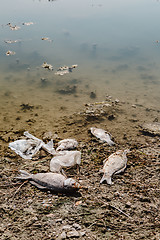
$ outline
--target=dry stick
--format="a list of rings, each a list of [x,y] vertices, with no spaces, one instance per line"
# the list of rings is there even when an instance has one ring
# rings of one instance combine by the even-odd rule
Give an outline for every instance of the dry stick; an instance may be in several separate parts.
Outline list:
[[[10,187],[16,185],[20,185],[22,183],[18,182],[16,183],[12,183],[10,184],[0,185],[0,187],[4,188],[2,187]]]
[[[26,185],[24,184],[28,182],[28,180],[26,180],[26,181],[22,183],[18,189],[17,189],[12,198],[14,198],[17,193],[23,185]]]
[[[129,218],[133,219],[132,218],[132,217],[127,214],[120,209],[114,206],[109,204],[109,206],[115,209]]]
[[[97,221],[93,222],[88,228],[90,228],[94,225],[97,224]]]
[[[104,202],[102,200],[98,199],[97,198],[98,203],[99,201],[108,206],[113,208],[114,209],[115,209],[129,218],[133,219],[132,218],[132,217],[127,214],[120,209],[114,206]]]

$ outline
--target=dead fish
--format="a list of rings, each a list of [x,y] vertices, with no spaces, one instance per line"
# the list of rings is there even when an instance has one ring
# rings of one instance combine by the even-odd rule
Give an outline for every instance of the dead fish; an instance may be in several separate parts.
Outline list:
[[[116,152],[112,154],[106,159],[104,161],[104,166],[102,170],[99,171],[104,173],[104,174],[100,182],[100,185],[104,180],[105,182],[105,179],[108,184],[112,184],[111,178],[113,174],[117,174],[121,172],[126,168],[127,162],[127,158],[126,154],[129,152],[131,152],[128,149],[124,150],[119,150]]]
[[[32,159],[33,156],[38,152],[41,147],[42,147],[43,143],[42,141],[37,141],[30,139],[26,139],[22,140],[17,140],[11,143],[9,143],[9,147],[14,151],[16,151],[14,152],[22,157],[22,158],[27,159]]]
[[[11,23],[6,24],[9,26],[11,30],[16,30],[20,29],[20,27],[16,25],[12,26]]]
[[[91,127],[90,130],[93,135],[104,142],[106,142],[111,146],[115,144],[111,139],[111,135],[105,131],[105,130],[93,127]]]
[[[21,42],[21,40],[4,40],[5,43],[9,44],[14,43]]]
[[[42,37],[41,40],[51,42],[52,42],[54,41],[49,38],[47,37]]]
[[[77,147],[78,146],[78,142],[74,139],[66,139],[62,140],[58,142],[58,146],[56,150],[57,151],[61,150],[62,152],[62,150],[73,149]]]
[[[71,167],[77,164],[79,166],[81,162],[81,152],[79,151],[60,151],[56,156],[51,159],[50,164],[50,171],[55,172],[60,172],[60,171],[62,168]]]
[[[49,70],[53,70],[53,66],[52,65],[47,63],[48,62],[44,62],[41,66],[44,68]]]
[[[72,178],[68,178],[64,175],[57,173],[50,173],[52,172],[47,173],[43,173],[31,174],[23,170],[18,171],[21,173],[20,175],[15,178],[17,178],[23,180],[29,180],[31,184],[32,184],[39,188],[40,189],[49,189],[53,191],[59,192],[68,191],[75,191],[81,188],[79,183],[77,182]]]
[[[21,156],[22,158],[27,159],[32,159],[33,156],[42,148],[49,153],[53,155],[56,153],[56,152],[53,146],[53,140],[52,140],[45,144],[43,141],[37,138],[31,134],[27,131],[25,131],[23,135],[29,139],[25,139],[17,140],[11,143],[9,143],[9,147],[17,154]]]
[[[60,67],[55,74],[55,75],[59,75],[62,76],[68,73],[72,72],[73,69],[79,66],[76,64],[74,65],[70,66],[72,67],[64,66]]]
[[[44,150],[53,155],[56,153],[56,152],[53,146],[53,139],[52,139],[46,144],[41,140],[31,134],[27,131],[25,131],[24,133],[24,137],[25,136],[30,139],[31,139],[36,142],[41,142],[41,146]]]
[[[6,53],[7,56],[14,55],[16,54],[16,52],[8,50]]]
[[[21,24],[24,25],[29,26],[35,24],[32,22],[25,22]]]

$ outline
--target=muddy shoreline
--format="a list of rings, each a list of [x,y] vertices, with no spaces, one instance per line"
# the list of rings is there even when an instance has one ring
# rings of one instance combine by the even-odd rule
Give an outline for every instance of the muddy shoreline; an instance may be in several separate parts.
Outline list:
[[[105,103],[110,105],[103,106],[104,102],[97,102],[81,106],[81,110],[71,115],[63,116],[58,119],[50,118],[50,113],[44,115],[43,109],[39,106],[30,105],[27,103],[17,107],[18,111],[14,114],[14,120],[5,118],[5,114],[10,114],[2,110],[3,120],[0,130],[1,176],[1,209],[2,223],[0,229],[1,239],[94,239],[159,239],[159,208],[160,204],[159,185],[159,164],[160,154],[159,135],[153,135],[142,132],[141,125],[145,122],[157,122],[160,118],[160,111],[156,109],[149,109],[145,106],[132,104],[110,99],[105,99]],[[33,173],[49,171],[49,163],[51,159],[51,155],[42,150],[31,160],[24,160],[8,148],[8,143],[18,139],[23,138],[23,132],[27,130],[37,137],[47,141],[52,136],[45,133],[51,132],[56,147],[59,140],[70,137],[74,137],[79,143],[78,148],[82,154],[82,161],[80,174],[76,168],[66,170],[68,176],[77,178],[85,188],[80,190],[76,195],[56,194],[49,191],[41,191],[27,182],[22,182],[15,179],[19,169],[23,169]],[[128,156],[128,160],[127,167],[124,173],[118,174],[113,177],[114,184],[110,186],[106,184],[98,185],[102,176],[99,171],[103,165],[103,160],[117,150],[127,148],[132,149]],[[100,142],[87,131],[92,126],[99,127],[105,129],[111,133],[116,145],[110,146]]]

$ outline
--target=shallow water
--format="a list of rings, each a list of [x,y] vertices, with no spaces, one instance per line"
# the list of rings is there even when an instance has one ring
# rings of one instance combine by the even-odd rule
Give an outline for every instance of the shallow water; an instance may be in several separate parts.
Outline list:
[[[16,1],[7,0],[1,5],[0,16],[1,29],[0,40],[0,100],[1,111],[18,111],[18,107],[22,104],[27,104],[42,107],[43,111],[59,116],[79,110],[82,105],[88,102],[105,100],[105,96],[108,94],[123,101],[127,101],[133,104],[138,103],[152,108],[159,109],[160,73],[159,65],[160,61],[160,33],[159,29],[160,11],[160,2],[155,0],[133,0],[129,1],[123,0],[116,0],[112,1],[106,0],[96,1],[92,0],[56,0],[58,1],[36,0],[15,0]],[[56,70],[60,67],[65,65],[70,66],[73,64],[79,64],[72,72],[62,76],[55,75]],[[41,67],[42,63],[46,62],[53,65],[54,70],[50,71]],[[7,24],[20,26],[20,29],[12,31]],[[5,53],[9,50],[17,52],[12,56],[6,56]],[[6,40],[20,40],[15,43],[5,43]],[[51,41],[42,41],[41,37],[48,37]],[[23,25],[24,22],[34,22],[29,26]]]

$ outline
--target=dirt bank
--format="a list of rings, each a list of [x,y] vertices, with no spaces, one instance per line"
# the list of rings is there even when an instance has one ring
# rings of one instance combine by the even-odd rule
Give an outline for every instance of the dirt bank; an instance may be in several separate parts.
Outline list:
[[[65,116],[55,120],[54,116],[46,115],[44,119],[44,113],[40,107],[25,105],[19,106],[20,110],[15,113],[12,119],[5,119],[5,109],[0,133],[1,173],[1,224],[0,231],[1,239],[111,239],[159,239],[159,209],[160,205],[159,184],[159,167],[160,151],[159,136],[143,133],[140,126],[145,122],[152,122],[160,120],[160,111],[157,109],[149,109],[141,105],[132,105],[126,102],[113,101],[109,100],[108,102],[82,106],[81,111],[70,116]],[[18,169],[23,169],[33,173],[49,171],[49,163],[52,157],[51,155],[42,150],[31,160],[24,160],[8,148],[8,143],[18,139],[23,138],[23,132],[26,130],[45,141],[50,139],[51,135],[50,133],[47,138],[45,132],[51,131],[55,146],[59,140],[69,137],[74,137],[79,143],[78,150],[82,151],[82,161],[80,173],[77,173],[77,168],[66,170],[67,175],[78,179],[85,188],[73,195],[57,194],[47,191],[41,191],[27,182],[22,182],[14,178],[18,175]],[[116,150],[130,148],[131,151],[128,155],[128,163],[125,172],[112,177],[114,184],[110,186],[106,184],[98,185],[102,176],[99,171],[103,165],[103,160]],[[88,131],[91,126],[99,127],[107,130],[111,133],[116,145],[111,147],[98,141]]]

